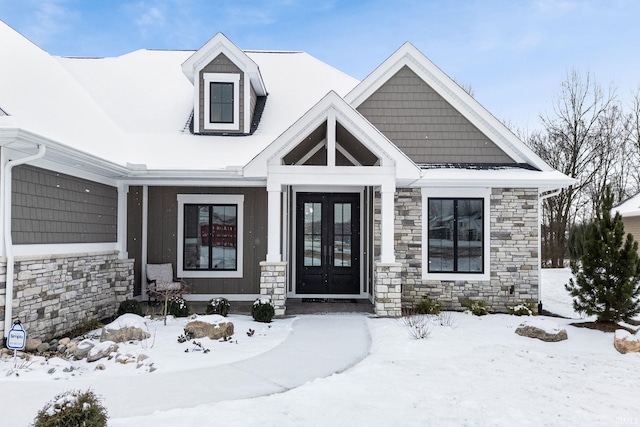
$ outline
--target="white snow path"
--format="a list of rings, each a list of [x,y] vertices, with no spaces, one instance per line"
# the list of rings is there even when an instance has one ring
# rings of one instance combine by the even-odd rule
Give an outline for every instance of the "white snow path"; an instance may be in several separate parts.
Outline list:
[[[292,332],[282,344],[256,357],[210,368],[166,372],[158,371],[146,375],[105,377],[98,381],[79,378],[74,380],[38,382],[0,382],[0,394],[3,408],[20,408],[19,411],[2,411],[2,425],[13,426],[27,425],[42,406],[42,399],[29,400],[27,396],[52,396],[65,390],[90,388],[107,401],[110,419],[147,415],[159,410],[183,409],[220,401],[251,398],[283,392],[320,378],[344,371],[369,355],[371,340],[365,315],[355,314],[351,315],[306,315],[295,319]]]

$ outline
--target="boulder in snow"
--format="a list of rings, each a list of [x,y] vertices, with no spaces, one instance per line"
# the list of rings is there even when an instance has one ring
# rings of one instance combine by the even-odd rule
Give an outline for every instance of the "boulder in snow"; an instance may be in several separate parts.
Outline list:
[[[85,339],[78,343],[75,349],[73,354],[75,359],[78,360],[85,358],[88,354],[91,349],[92,348],[93,348],[95,344],[90,340],[89,339]]]
[[[215,340],[232,336],[234,332],[234,326],[232,322],[210,323],[198,320],[187,323],[184,329],[185,335],[194,338],[208,337],[211,339]]]
[[[100,339],[101,342],[110,341],[116,342],[138,341],[146,339],[151,337],[144,319],[140,316],[132,313],[128,313],[119,317],[111,323],[103,327],[102,333]]]
[[[118,351],[118,346],[115,342],[111,341],[104,341],[92,347],[87,355],[87,362],[93,362],[109,356],[112,353]]]
[[[526,321],[519,325],[515,332],[519,335],[532,338],[536,338],[546,342],[556,342],[566,340],[569,338],[568,337],[566,329],[561,329],[559,325],[549,320],[541,318],[535,318]]]
[[[632,335],[629,331],[621,329],[617,329],[614,334],[614,346],[619,353],[624,354],[631,352],[640,352],[640,337],[638,334]]]
[[[27,337],[25,343],[25,347],[24,351],[31,352],[37,351],[37,348],[42,344],[43,344],[41,340],[40,339]]]

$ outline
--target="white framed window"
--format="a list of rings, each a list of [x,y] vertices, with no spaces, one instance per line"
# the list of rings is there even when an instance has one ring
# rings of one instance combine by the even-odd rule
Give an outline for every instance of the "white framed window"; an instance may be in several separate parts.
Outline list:
[[[243,219],[244,195],[227,195],[179,194],[178,198],[178,227],[177,231],[178,251],[178,277],[204,277],[239,278],[243,276]]]
[[[214,130],[219,131],[240,129],[239,93],[240,89],[240,75],[228,73],[203,73],[203,80],[204,104],[204,121],[203,126],[205,130]]]
[[[426,280],[490,280],[490,188],[460,189],[456,188],[438,189],[422,188],[422,278]]]

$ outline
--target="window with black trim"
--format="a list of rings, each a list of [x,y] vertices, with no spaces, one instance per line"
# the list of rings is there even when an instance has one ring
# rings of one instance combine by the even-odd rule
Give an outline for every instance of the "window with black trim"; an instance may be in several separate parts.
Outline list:
[[[184,203],[183,269],[195,271],[236,271],[238,267],[238,206],[234,204],[188,204]]]
[[[210,123],[234,123],[234,83],[226,82],[211,82],[209,87],[210,93],[209,100],[210,98],[209,119]]]
[[[484,198],[428,198],[428,273],[484,273]]]

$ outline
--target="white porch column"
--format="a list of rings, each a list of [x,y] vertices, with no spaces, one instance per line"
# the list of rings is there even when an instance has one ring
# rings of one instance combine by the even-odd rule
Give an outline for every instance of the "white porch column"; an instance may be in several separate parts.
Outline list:
[[[117,245],[120,259],[128,259],[127,246],[127,208],[129,185],[120,182],[117,187],[118,195],[117,222]]]
[[[270,183],[267,187],[268,195],[268,243],[266,261],[269,262],[282,262],[281,251],[281,201],[282,187],[278,184],[274,185]]]
[[[394,202],[395,186],[383,185],[380,190],[381,200],[381,248],[380,263],[395,263],[394,240]]]

